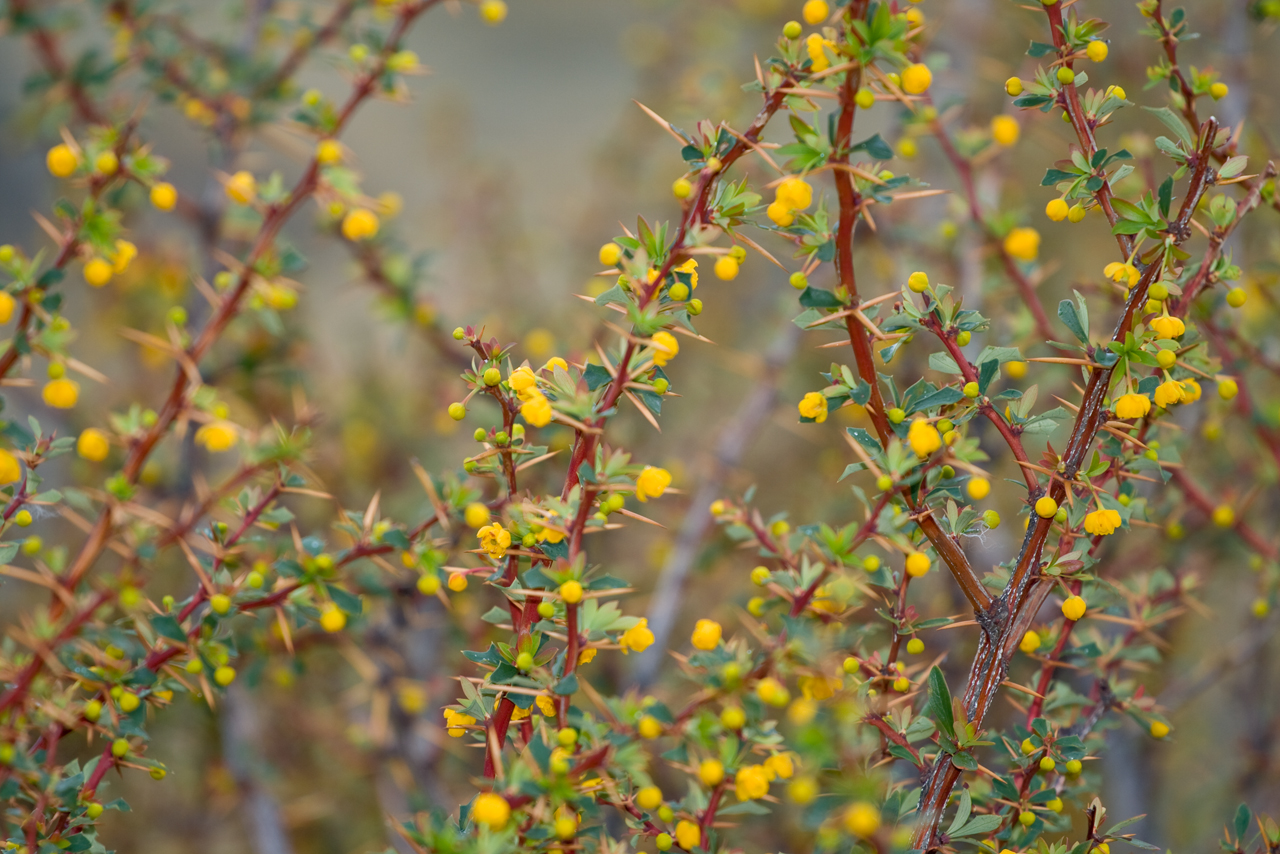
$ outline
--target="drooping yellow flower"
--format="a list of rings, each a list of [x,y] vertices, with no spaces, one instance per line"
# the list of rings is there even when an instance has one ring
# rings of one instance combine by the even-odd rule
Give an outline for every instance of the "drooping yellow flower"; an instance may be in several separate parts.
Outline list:
[[[782,752],[771,755],[766,761],[764,767],[779,779],[789,779],[794,775],[795,767],[793,756],[787,752]]]
[[[697,269],[698,264],[696,259],[691,258],[682,264],[673,268],[677,272],[687,273],[691,276],[689,286],[692,291],[697,289],[699,282],[699,277]]]
[[[918,457],[924,458],[936,451],[942,446],[942,438],[935,426],[923,418],[916,418],[910,425],[907,439],[909,444]]]
[[[801,416],[809,418],[818,423],[823,423],[828,417],[828,405],[827,398],[821,392],[808,392],[798,405],[798,410]]]
[[[691,642],[694,647],[701,650],[713,650],[719,643],[722,636],[722,627],[718,622],[708,619],[699,619],[696,624],[691,637]]]
[[[470,726],[476,724],[476,719],[469,715],[453,709],[445,709],[444,714],[446,725],[448,735],[455,738],[462,737],[465,733],[464,727]]]
[[[1067,619],[1073,621],[1078,621],[1084,616],[1087,610],[1087,602],[1081,597],[1077,595],[1070,597],[1064,601],[1061,607],[1062,612]]]
[[[830,60],[827,52],[827,48],[834,50],[836,46],[833,41],[823,38],[819,33],[813,33],[807,37],[805,43],[807,52],[811,61],[811,71],[815,73],[824,71],[830,67]]]
[[[691,851],[701,846],[702,837],[699,825],[691,821],[686,820],[682,820],[678,822],[676,829],[676,840],[681,847],[688,851]]]
[[[1185,324],[1180,318],[1163,315],[1152,320],[1149,325],[1156,334],[1159,340],[1171,340],[1181,337],[1185,332]]]
[[[529,396],[521,406],[521,415],[528,424],[535,427],[545,427],[551,422],[553,413],[550,403],[546,397],[540,392],[535,390],[533,394]]]
[[[538,393],[536,376],[528,366],[522,366],[512,371],[508,379],[508,383],[522,401],[527,401]]]
[[[116,250],[112,257],[113,273],[120,274],[126,271],[128,267],[138,254],[137,246],[128,240],[121,239],[117,239],[115,243]]]
[[[769,775],[764,765],[751,765],[740,767],[735,776],[735,795],[739,801],[745,801],[759,799],[768,794],[769,788]]]
[[[1011,230],[1006,236],[1003,242],[1003,247],[1008,254],[1018,260],[1025,262],[1034,261],[1038,256],[1041,238],[1038,232],[1034,228],[1026,227],[1018,227]]]
[[[666,469],[650,466],[646,466],[637,477],[636,488],[636,496],[639,501],[645,502],[650,498],[660,498],[672,482],[672,476]]]
[[[1189,378],[1182,381],[1183,385],[1183,390],[1182,403],[1192,403],[1199,400],[1202,394],[1202,388],[1195,379]]]
[[[566,372],[567,372],[569,367],[567,361],[561,357],[558,356],[550,358],[541,370],[545,371],[553,371],[557,368]]]
[[[225,191],[228,198],[241,205],[246,205],[250,203],[256,198],[257,188],[256,181],[252,173],[242,170],[232,175],[225,183]]]
[[[1155,404],[1162,407],[1167,407],[1181,402],[1184,396],[1183,383],[1175,380],[1167,380],[1158,386],[1153,395]]]
[[[1104,267],[1104,274],[1109,280],[1119,283],[1123,282],[1127,288],[1131,288],[1140,280],[1140,273],[1134,265],[1120,262],[1111,262]]]
[[[511,546],[512,539],[511,532],[505,529],[499,521],[479,529],[477,535],[483,548],[488,552],[489,556],[496,560],[504,557],[507,549]]]
[[[1141,418],[1146,416],[1151,408],[1151,400],[1144,395],[1133,393],[1127,393],[1119,398],[1114,405],[1114,410],[1117,418],[1128,419]]]
[[[647,618],[641,618],[638,623],[625,631],[619,639],[619,644],[624,655],[631,651],[642,652],[652,645],[655,641],[654,633],[648,628]]]
[[[796,176],[788,176],[776,188],[776,199],[792,210],[804,210],[812,204],[813,192],[812,186],[803,179]]]
[[[1119,528],[1122,522],[1121,517],[1117,510],[1104,508],[1096,510],[1086,515],[1084,522],[1084,528],[1087,533],[1097,536],[1103,536],[1112,534]]]
[[[535,697],[535,703],[543,716],[548,717],[554,717],[556,714],[555,703],[550,697],[544,694],[540,694]]]
[[[664,366],[679,353],[679,345],[675,336],[665,330],[661,330],[652,336],[651,345],[653,352],[652,358],[655,365]]]

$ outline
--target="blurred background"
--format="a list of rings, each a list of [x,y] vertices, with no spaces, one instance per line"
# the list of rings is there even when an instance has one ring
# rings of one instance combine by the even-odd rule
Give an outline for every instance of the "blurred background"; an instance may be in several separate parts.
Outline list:
[[[317,236],[311,208],[286,233],[308,258],[298,307],[284,316],[284,333],[243,330],[237,343],[253,359],[279,359],[264,375],[230,362],[214,372],[238,422],[291,421],[300,396],[320,412],[311,467],[336,499],[293,502],[302,530],[323,531],[339,506],[361,511],[378,491],[386,513],[416,523],[427,506],[409,460],[435,472],[457,472],[488,412],[457,425],[444,409],[464,394],[446,332],[457,325],[481,326],[538,365],[554,354],[582,360],[604,336],[598,309],[573,295],[600,293],[596,247],[637,222],[677,218],[669,185],[684,169],[677,144],[632,102],[639,100],[685,130],[702,118],[746,126],[759,98],[743,90],[800,0],[515,0],[502,27],[484,27],[470,5],[433,10],[408,41],[431,73],[412,81],[410,102],[371,104],[345,137],[369,195],[394,190],[404,202],[391,226],[399,251],[416,260],[426,317],[398,318],[337,242]],[[368,617],[360,644],[311,650],[298,661],[266,661],[214,711],[192,700],[159,720],[153,750],[173,771],[164,785],[137,775],[111,784],[135,806],[107,823],[106,845],[125,852],[369,852],[390,846],[386,816],[468,800],[479,754],[442,734],[438,709],[455,698],[458,651],[484,641],[478,616],[498,600],[478,586],[454,599],[452,616],[433,603],[394,600]],[[861,520],[862,510],[840,475],[852,458],[837,428],[797,424],[795,404],[847,350],[818,350],[830,335],[798,334],[791,320],[799,311],[785,273],[754,253],[733,283],[702,277],[699,331],[715,344],[683,342],[659,434],[633,411],[616,420],[609,440],[672,472],[682,493],[650,507],[665,529],[636,526],[595,543],[593,557],[639,588],[623,610],[644,614],[660,576],[685,582],[673,610],[676,644],[700,615],[733,625],[748,596],[754,555],[737,551],[707,524],[707,496],[738,495],[753,484],[763,513],[786,512],[792,524]],[[1150,693],[1170,692],[1174,737],[1155,745],[1126,720],[1108,734],[1103,798],[1115,820],[1146,812],[1138,836],[1176,851],[1206,849],[1242,799],[1261,812],[1280,810],[1280,693],[1273,620],[1252,617],[1251,602],[1273,595],[1241,546],[1168,498],[1152,497],[1153,519],[1181,518],[1191,535],[1175,544],[1157,531],[1135,531],[1108,544],[1101,572],[1117,580],[1140,565],[1201,573],[1205,612],[1186,614],[1169,627],[1165,662],[1132,662]],[[129,223],[146,261],[101,292],[71,283],[76,356],[109,376],[66,415],[40,406],[37,389],[12,389],[7,418],[37,412],[47,428],[76,433],[128,399],[156,402],[172,368],[118,335],[122,326],[158,331],[169,306],[196,302],[189,274],[201,267],[196,237],[177,220],[140,210]],[[864,297],[897,290],[913,268],[954,286],[990,317],[1000,343],[1025,339],[1032,326],[954,194],[876,209],[877,232],[860,231],[858,266]],[[1007,0],[924,0],[936,103],[963,150],[983,148],[992,116],[1012,111],[1002,81],[1035,68],[1024,53],[1030,40],[1049,41],[1043,17]],[[1018,146],[979,153],[979,198],[1042,231],[1043,302],[1051,308],[1072,290],[1101,295],[1101,269],[1115,254],[1103,220],[1053,225],[1041,213],[1050,193],[1038,180],[1064,151],[1067,128],[1054,116],[1023,112]],[[1248,120],[1243,139],[1255,173],[1280,130],[1275,93],[1277,26],[1246,0],[1194,0],[1184,5],[1199,39],[1182,46],[1185,63],[1220,70],[1231,94],[1213,107],[1226,125]],[[42,162],[68,115],[59,105],[23,100],[24,81],[36,65],[25,42],[8,37],[0,54],[0,239],[33,249],[46,243],[30,214],[49,209],[59,189]],[[1109,18],[1110,59],[1090,69],[1091,85],[1120,84],[1141,104],[1164,105],[1164,85],[1143,91],[1156,51],[1133,4],[1082,0],[1072,10]],[[1245,330],[1270,357],[1280,358],[1266,293],[1276,282],[1280,240],[1275,211],[1262,211],[1232,240],[1233,259],[1249,272]],[[204,193],[219,155],[179,109],[151,98],[141,126],[184,194]],[[1260,495],[1234,495],[1263,532],[1276,530],[1275,467],[1243,427],[1197,453],[1197,462],[1229,496],[1235,470],[1264,476]],[[295,176],[307,142],[280,126],[255,137],[235,167]],[[234,40],[243,24],[242,3],[169,4],[203,35]],[[921,136],[916,158],[886,164],[941,189],[960,186],[934,140]],[[1103,132],[1105,145],[1147,156],[1160,124],[1136,109]],[[1021,526],[1010,524],[969,545],[975,566],[988,567],[1013,555]],[[941,572],[912,591],[928,614],[960,614],[964,602]],[[606,654],[596,662],[596,687],[624,689],[647,660]],[[761,825],[759,850],[806,851],[810,842],[791,821]],[[893,144],[903,135],[898,108],[881,104],[859,118],[859,138],[878,132]],[[963,678],[974,638],[956,630],[926,640],[933,648],[955,645],[945,665],[954,686]],[[322,52],[298,82],[339,98],[346,84]],[[995,508],[1015,520],[1023,490],[1000,479],[1018,475],[1003,461],[994,466]],[[1189,437],[1226,413],[1209,395],[1178,417]],[[37,594],[8,581],[0,589],[0,614],[8,625]],[[96,4],[66,4],[88,27],[70,43],[104,42]],[[1036,366],[1024,383],[1070,395],[1070,374]],[[79,543],[73,527],[49,518],[33,528],[52,542]],[[187,582],[180,562],[147,593],[184,595]],[[892,365],[894,375],[920,374],[928,349],[918,345]],[[89,483],[101,475],[70,460],[49,475]],[[1275,387],[1260,380],[1262,417],[1280,422]],[[662,675],[645,690],[676,696],[688,688]],[[327,3],[279,2],[284,16]],[[168,458],[152,476],[162,484],[178,462]],[[786,264],[785,246],[753,233]]]

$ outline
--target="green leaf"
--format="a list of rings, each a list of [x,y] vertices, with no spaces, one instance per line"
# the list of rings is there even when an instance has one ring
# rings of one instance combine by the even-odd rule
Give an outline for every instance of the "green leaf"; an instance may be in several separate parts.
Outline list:
[[[954,739],[955,735],[953,712],[951,702],[951,696],[944,677],[940,669],[935,665],[930,671],[928,682],[929,710],[938,726],[942,730]]]
[[[893,152],[891,147],[877,134],[855,145],[851,148],[851,152],[864,151],[872,157],[879,160],[888,160],[893,158]]]
[[[559,681],[551,690],[558,695],[568,696],[577,692],[579,688],[579,684],[576,674],[571,673]]]
[[[150,619],[151,626],[157,633],[166,638],[182,644],[187,644],[187,637],[175,617],[167,615],[156,615]]]
[[[799,301],[802,307],[809,308],[838,308],[843,304],[834,293],[826,290],[806,287],[799,297]]]
[[[1076,310],[1076,306],[1069,300],[1065,299],[1060,302],[1057,313],[1059,318],[1068,329],[1083,343],[1088,343],[1087,331],[1081,322]]]
[[[601,386],[611,381],[612,376],[607,369],[600,365],[589,364],[584,372],[583,376],[590,391],[595,391]]]
[[[1245,803],[1241,803],[1238,808],[1235,815],[1233,824],[1237,840],[1241,840],[1248,828],[1252,819],[1252,814],[1250,809]]]
[[[1154,115],[1172,131],[1174,132],[1188,150],[1194,148],[1194,140],[1184,121],[1168,107],[1155,108],[1144,106],[1143,108]]]
[[[914,403],[912,411],[922,411],[959,402],[965,399],[964,393],[952,386],[944,386],[929,394]]]
[[[928,362],[929,368],[938,372],[958,375],[962,373],[956,362],[948,352],[943,351],[930,354]]]
[[[996,815],[981,815],[973,818],[962,827],[948,835],[954,838],[988,834],[1000,827],[1003,822],[1003,817]]]

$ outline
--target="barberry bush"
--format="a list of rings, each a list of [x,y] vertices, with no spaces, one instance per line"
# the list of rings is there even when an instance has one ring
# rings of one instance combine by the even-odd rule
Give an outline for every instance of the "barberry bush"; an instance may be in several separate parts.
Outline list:
[[[209,778],[196,800],[207,818],[227,809],[217,793],[239,790],[256,851],[394,849],[415,852],[891,851],[1088,852],[1153,847],[1114,805],[1117,742],[1172,749],[1183,731],[1175,712],[1268,646],[1280,564],[1275,528],[1279,438],[1274,177],[1265,130],[1221,112],[1235,96],[1221,74],[1183,56],[1197,22],[1161,1],[997,3],[996,22],[1034,39],[1000,61],[1013,74],[982,91],[948,57],[975,47],[930,20],[929,2],[807,0],[760,44],[742,76],[754,118],[677,123],[642,107],[684,166],[663,180],[666,212],[590,228],[592,285],[539,312],[564,328],[531,330],[527,319],[455,318],[458,286],[437,289],[398,220],[402,197],[368,186],[344,136],[371,100],[406,101],[426,67],[405,41],[415,25],[460,11],[503,25],[507,4],[400,0],[208,4],[6,2],[0,16],[36,65],[23,87],[57,201],[34,214],[39,233],[0,246],[3,534],[6,633],[0,648],[0,833],[10,851],[104,851],[137,820],[164,821],[147,786],[184,784],[172,766]],[[446,377],[423,381],[417,444],[397,446],[393,464],[348,482],[327,454],[325,412],[309,399],[303,284],[336,246],[379,299],[386,336],[420,335]],[[736,412],[708,371],[684,370],[716,350],[706,331],[749,279],[788,299],[790,323],[766,353],[760,310],[742,317],[762,369]],[[369,834],[294,841],[264,754],[302,769],[294,792],[372,778],[379,794]],[[734,472],[777,399],[811,449],[763,479]],[[1274,791],[1210,821],[1226,852],[1280,851]],[[671,412],[726,424],[714,467],[696,474],[658,428]],[[177,112],[210,161],[190,183],[168,173],[182,143],[152,134],[159,112]],[[394,432],[393,419],[369,413],[341,429],[347,457]],[[1273,783],[1275,717],[1260,695],[1243,701],[1264,721],[1252,773]],[[321,807],[338,826],[365,822],[358,793]],[[1234,766],[1221,739],[1194,774],[1208,782]],[[531,273],[509,270],[497,299],[516,306]],[[219,721],[225,761],[199,749]],[[300,83],[319,64],[341,72],[312,89]],[[1260,2],[1246,12],[1264,29],[1280,10]],[[668,544],[655,577],[645,543]],[[1219,691],[1213,721],[1239,716]],[[1170,842],[1202,845],[1202,828]],[[716,584],[688,578],[699,562]]]

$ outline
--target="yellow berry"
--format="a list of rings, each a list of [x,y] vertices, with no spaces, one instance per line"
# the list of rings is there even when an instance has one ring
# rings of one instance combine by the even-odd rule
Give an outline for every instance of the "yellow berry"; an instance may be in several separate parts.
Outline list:
[[[824,22],[828,17],[830,13],[828,3],[823,0],[807,0],[802,9],[802,16],[805,22],[811,25],[816,25]]]
[[[223,665],[215,669],[214,678],[215,682],[220,686],[225,687],[231,684],[235,679],[237,674],[235,669],[227,665]]]
[[[915,63],[904,69],[901,75],[901,86],[904,92],[911,95],[918,95],[928,90],[932,81],[932,73],[928,67],[921,63]]]
[[[477,796],[472,805],[471,816],[477,823],[485,825],[492,830],[501,830],[509,821],[511,810],[509,803],[500,795],[490,792],[486,792]]]
[[[317,145],[315,155],[316,160],[320,163],[326,165],[340,162],[343,158],[343,150],[341,144],[333,139],[323,139]]]
[[[1109,52],[1109,48],[1106,42],[1097,39],[1089,41],[1086,47],[1086,54],[1091,61],[1099,63],[1103,61],[1107,58]]]
[[[610,242],[605,244],[600,248],[598,258],[600,263],[607,267],[613,267],[621,260],[623,253],[622,248],[615,243]]]
[[[1165,723],[1155,719],[1150,725],[1150,732],[1152,736],[1158,739],[1162,739],[1168,735],[1170,731],[1170,727]]]
[[[1024,89],[1023,83],[1020,78],[1015,76],[1007,79],[1004,87],[1007,94],[1013,97],[1020,95]]]
[[[1056,514],[1058,507],[1057,502],[1051,497],[1046,495],[1038,499],[1035,504],[1035,510],[1038,516],[1045,518],[1051,518]]]
[[[83,274],[86,282],[93,287],[102,287],[110,281],[114,272],[113,265],[104,259],[95,257],[84,265]]]
[[[689,198],[692,194],[693,190],[693,185],[687,178],[681,177],[674,181],[672,187],[672,192],[675,197],[682,200]]]
[[[931,561],[927,554],[917,551],[907,556],[906,561],[906,570],[908,574],[913,577],[923,577],[929,570],[931,565]]]
[[[993,117],[990,128],[993,139],[998,145],[1005,147],[1013,146],[1018,141],[1020,134],[1020,127],[1016,119],[1007,115]]]
[[[1247,299],[1247,295],[1243,288],[1235,287],[1228,291],[1226,295],[1226,301],[1232,308],[1238,308],[1244,305]]]
[[[917,638],[913,638],[908,641],[906,648],[908,653],[913,655],[922,653],[924,651],[925,645],[921,639]]]
[[[967,491],[970,498],[980,501],[987,497],[990,492],[991,486],[989,480],[983,477],[972,477],[967,486]]]
[[[707,759],[700,763],[698,771],[699,778],[704,785],[708,787],[713,787],[720,783],[724,777],[724,769],[723,765],[719,760],[713,759]]]
[[[1069,207],[1067,203],[1064,199],[1056,198],[1047,203],[1045,210],[1046,216],[1053,221],[1058,222],[1066,218],[1069,214]]]
[[[564,601],[570,604],[576,604],[582,600],[584,593],[583,587],[579,581],[571,580],[563,583],[559,589],[559,594]]]
[[[100,153],[95,159],[94,164],[94,168],[97,173],[108,176],[113,175],[119,170],[119,161],[117,156],[114,151],[108,150]]]
[[[1228,95],[1229,91],[1227,84],[1221,82],[1217,82],[1212,84],[1209,90],[1211,97],[1215,100],[1220,100]]]
[[[912,273],[908,279],[908,286],[910,290],[916,293],[921,293],[925,291],[929,288],[929,280],[927,274],[923,272],[918,271]]]

